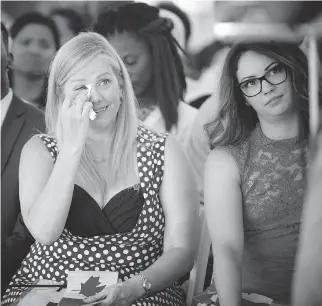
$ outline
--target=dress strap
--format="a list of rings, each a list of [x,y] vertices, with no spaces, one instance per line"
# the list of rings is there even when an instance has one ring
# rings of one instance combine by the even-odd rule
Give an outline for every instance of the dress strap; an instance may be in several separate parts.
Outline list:
[[[57,140],[51,137],[46,136],[44,135],[40,135],[39,138],[43,141],[49,152],[54,160],[55,163],[58,155]]]

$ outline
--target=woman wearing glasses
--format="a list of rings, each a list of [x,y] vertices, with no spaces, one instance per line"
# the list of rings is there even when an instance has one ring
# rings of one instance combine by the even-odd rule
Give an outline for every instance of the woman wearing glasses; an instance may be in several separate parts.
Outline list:
[[[308,110],[308,73],[307,60],[303,52],[296,45],[271,42],[267,43],[240,43],[233,46],[226,59],[221,80],[220,93],[222,104],[219,118],[205,126],[209,136],[212,150],[206,162],[205,179],[205,208],[214,254],[214,279],[221,306],[240,306],[248,303],[242,301],[242,293],[256,293],[271,298],[276,303],[286,305],[290,303],[291,283],[298,238],[305,182],[305,170],[307,162]]]

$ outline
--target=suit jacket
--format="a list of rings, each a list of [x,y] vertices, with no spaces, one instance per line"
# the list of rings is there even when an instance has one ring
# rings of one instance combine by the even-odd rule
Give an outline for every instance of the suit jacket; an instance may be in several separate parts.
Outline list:
[[[1,256],[2,295],[4,290],[20,265],[22,260],[29,251],[30,247],[34,240],[27,229],[24,225],[20,213],[19,190],[18,182],[20,155],[25,144],[33,135],[45,132],[45,126],[44,113],[31,105],[26,104],[14,94],[10,105],[3,123],[1,131]]]

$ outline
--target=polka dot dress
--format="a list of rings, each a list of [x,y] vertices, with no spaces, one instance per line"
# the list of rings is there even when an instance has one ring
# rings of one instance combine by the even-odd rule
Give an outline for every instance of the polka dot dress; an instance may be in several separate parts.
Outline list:
[[[153,132],[139,125],[137,138],[138,148],[137,153],[138,167],[141,187],[145,201],[140,215],[134,228],[129,232],[110,235],[89,237],[85,238],[73,235],[65,228],[57,241],[50,245],[46,245],[36,242],[32,245],[29,253],[9,285],[17,284],[21,285],[36,283],[40,278],[65,283],[68,271],[86,270],[105,271],[117,271],[122,282],[143,271],[151,265],[162,255],[165,220],[164,213],[158,195],[163,176],[164,154],[166,135]],[[153,306],[169,305],[178,306],[185,305],[185,297],[183,289],[176,283],[150,297],[136,301],[133,305],[138,306],[148,305]],[[17,305],[22,297],[28,293],[28,288],[8,288],[3,298],[2,305]],[[57,156],[56,142],[48,137],[40,136],[55,160]]]

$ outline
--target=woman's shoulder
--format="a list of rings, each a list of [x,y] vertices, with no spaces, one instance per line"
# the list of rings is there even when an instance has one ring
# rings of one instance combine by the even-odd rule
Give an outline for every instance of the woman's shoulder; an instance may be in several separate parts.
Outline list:
[[[169,136],[169,133],[164,133],[158,132],[147,126],[143,124],[145,123],[141,123],[138,125],[137,134],[137,138],[138,146],[144,151],[150,151],[152,154],[160,152],[160,150],[164,151],[166,140]]]
[[[210,161],[218,160],[219,158],[222,163],[232,163],[238,167],[241,172],[244,167],[244,165],[247,158],[250,147],[250,142],[248,138],[234,145],[228,145],[215,147],[210,153],[208,157]]]
[[[41,157],[50,158],[50,156],[55,159],[57,154],[57,142],[55,138],[45,134],[38,134],[33,136],[26,142],[26,143],[23,148],[22,153],[21,155],[26,157],[31,156],[36,156]]]
[[[209,177],[218,176],[223,179],[236,177],[238,179],[241,173],[240,164],[238,160],[235,156],[224,147],[215,147],[209,154],[206,161],[205,166],[205,177]]]
[[[163,140],[163,141],[168,137],[169,133],[165,132],[158,132],[156,131],[152,128],[146,125],[142,122],[140,122],[137,129],[137,137],[139,142],[144,143],[155,143]]]

